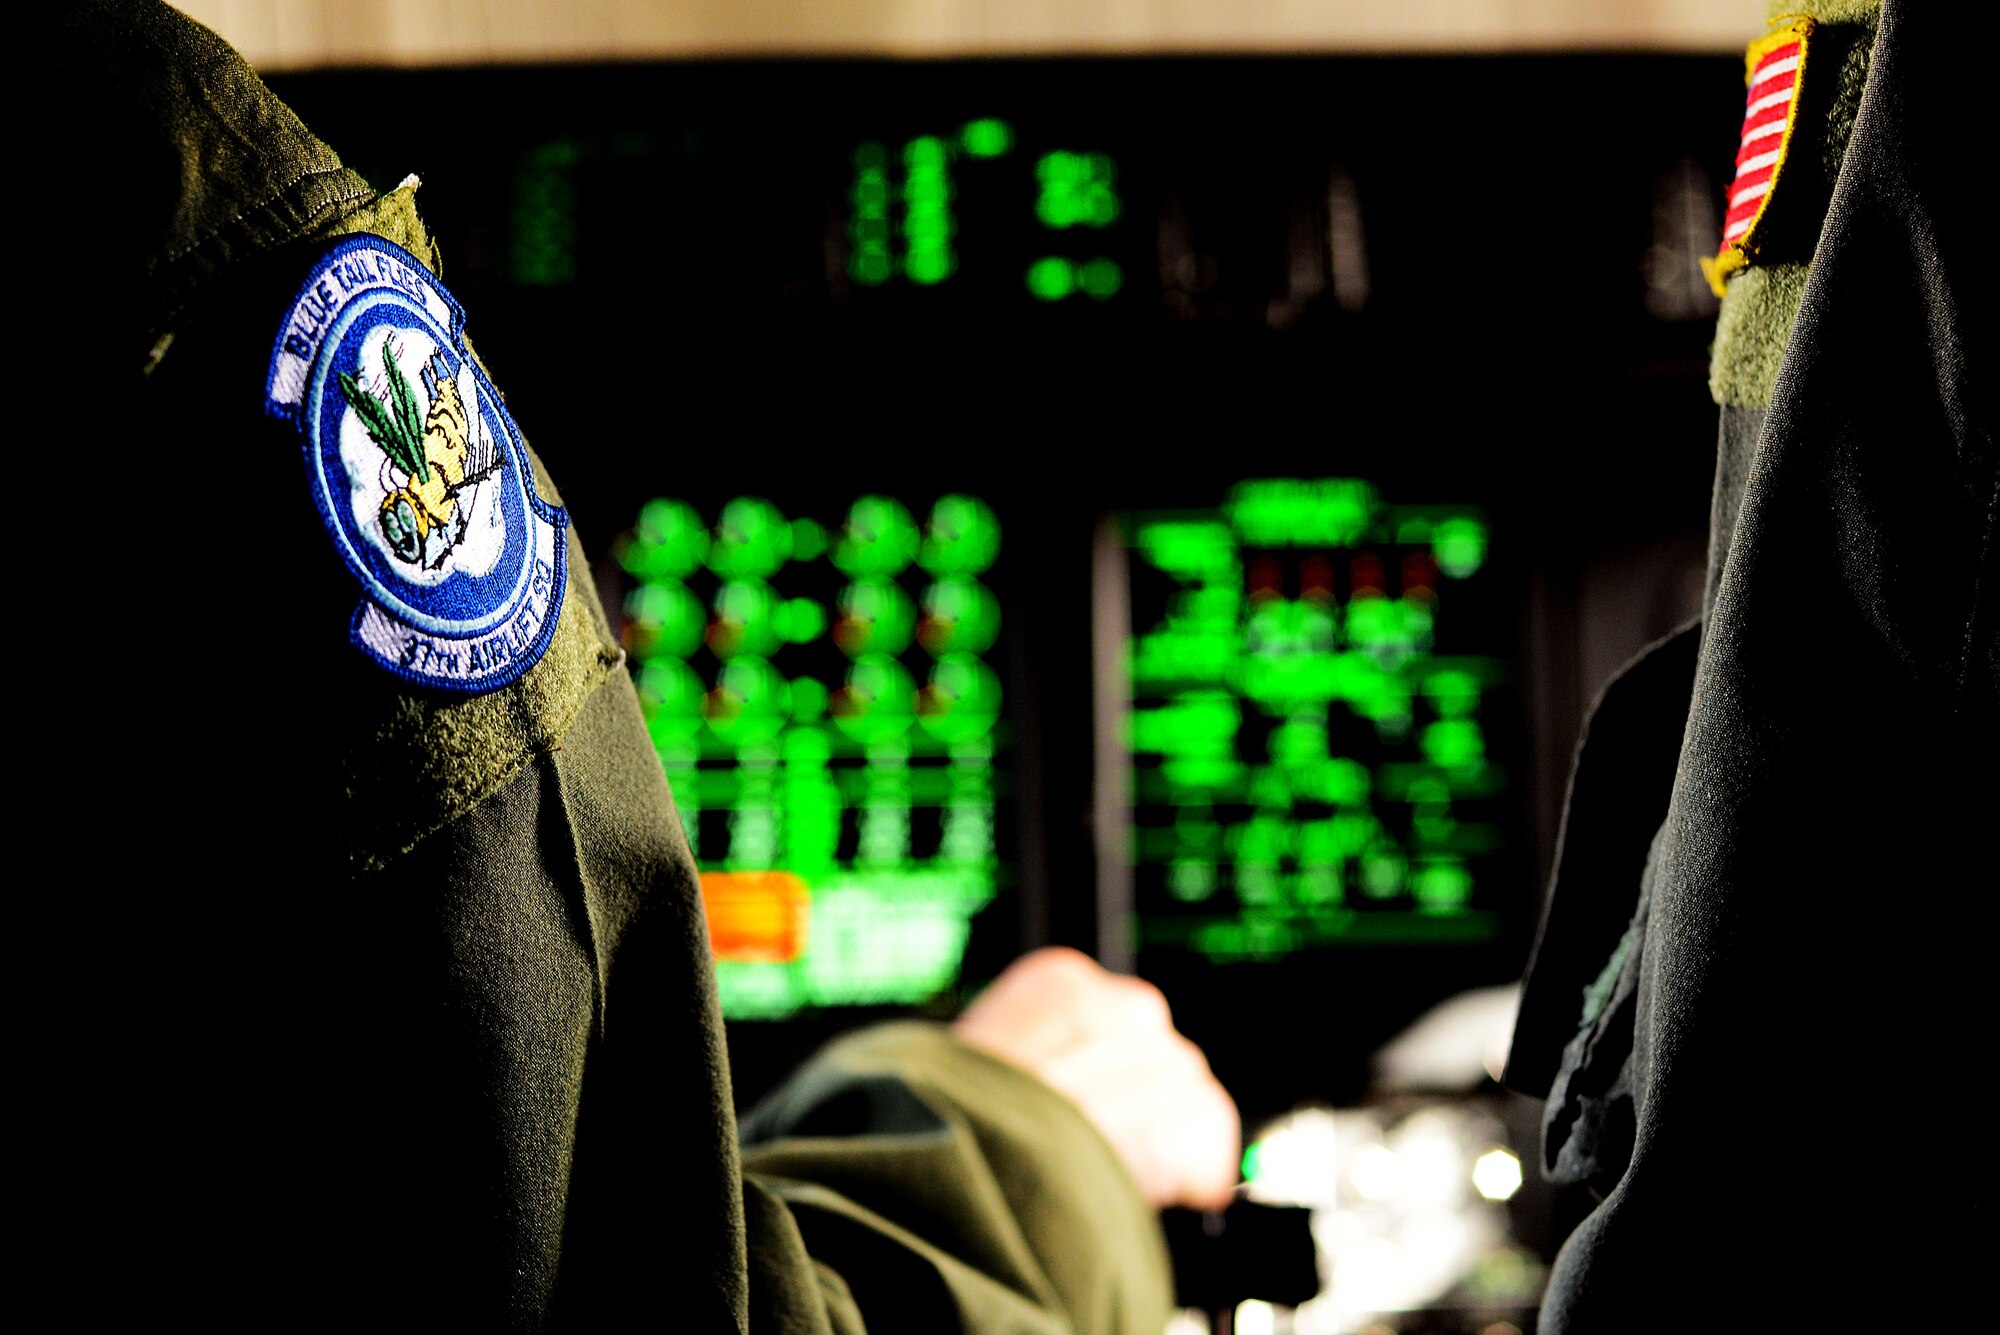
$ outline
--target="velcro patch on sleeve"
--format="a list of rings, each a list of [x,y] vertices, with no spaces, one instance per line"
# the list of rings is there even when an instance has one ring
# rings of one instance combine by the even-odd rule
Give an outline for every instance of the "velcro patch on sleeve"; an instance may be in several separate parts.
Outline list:
[[[1754,43],[1746,51],[1747,98],[1734,178],[1728,193],[1720,249],[1715,257],[1703,261],[1703,269],[1718,297],[1723,294],[1726,276],[1752,261],[1760,241],[1760,228],[1774,196],[1793,141],[1814,19],[1799,17]]]
[[[538,496],[525,442],[464,340],[462,309],[428,269],[405,249],[377,235],[356,235],[334,245],[317,259],[276,335],[266,382],[266,412],[296,426],[312,498],[331,541],[361,590],[348,638],[380,668],[411,684],[459,694],[484,694],[520,679],[545,654],[558,623],[567,584],[566,514]]]

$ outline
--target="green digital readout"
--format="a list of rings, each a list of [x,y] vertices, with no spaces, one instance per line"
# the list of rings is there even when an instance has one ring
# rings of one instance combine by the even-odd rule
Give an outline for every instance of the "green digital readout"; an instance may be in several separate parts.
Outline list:
[[[998,866],[994,831],[1002,683],[986,658],[999,633],[1000,601],[985,582],[1000,552],[999,523],[983,500],[955,493],[936,500],[923,523],[897,498],[865,495],[830,520],[788,516],[763,498],[736,497],[707,519],[684,501],[653,499],[616,550],[633,586],[624,601],[622,639],[634,662],[641,707],[699,866],[725,1016],[778,1019],[811,1007],[922,1002],[956,980],[972,917],[994,896]]]
[[[955,137],[921,136],[908,140],[897,154],[879,140],[861,143],[852,154],[853,173],[847,195],[848,277],[860,287],[880,287],[899,274],[918,287],[937,286],[958,270],[955,166],[962,164],[982,169],[1012,154],[1018,140],[1012,124],[989,116],[965,123]],[[1034,215],[1051,244],[1073,249],[1083,243],[1076,238],[1099,235],[1123,215],[1115,161],[1107,154],[1056,149],[1033,158]],[[1059,302],[1074,295],[1107,302],[1124,287],[1124,273],[1117,261],[1099,254],[1080,258],[1048,253],[1030,262],[1023,275],[1027,292],[1040,302]]]
[[[1366,480],[1338,479],[1244,481],[1217,510],[1129,516],[1125,531],[1133,572],[1127,732],[1134,817],[1132,858],[1139,952],[1182,949],[1218,961],[1267,958],[1334,943],[1490,939],[1499,923],[1477,898],[1479,868],[1504,842],[1495,803],[1510,779],[1488,753],[1482,707],[1505,675],[1503,660],[1464,642],[1440,649],[1456,607],[1477,607],[1489,536],[1483,516],[1469,507],[1389,505]]]

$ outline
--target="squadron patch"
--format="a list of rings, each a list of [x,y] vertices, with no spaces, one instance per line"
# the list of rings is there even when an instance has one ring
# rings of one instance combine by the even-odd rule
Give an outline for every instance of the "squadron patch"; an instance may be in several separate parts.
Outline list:
[[[267,383],[266,411],[295,424],[301,438],[309,486],[327,531],[364,594],[350,625],[351,642],[385,669],[412,683],[462,693],[486,692],[514,681],[537,662],[550,642],[565,591],[565,513],[536,496],[525,448],[498,395],[464,346],[462,310],[424,266],[402,248],[378,237],[359,235],[323,254],[300,290],[275,341]]]
[[[1723,295],[1726,276],[1749,262],[1756,255],[1760,228],[1791,149],[1810,36],[1815,25],[1811,18],[1798,18],[1750,45],[1746,53],[1747,100],[1734,177],[1727,199],[1720,250],[1713,259],[1703,260],[1703,268],[1718,298]]]

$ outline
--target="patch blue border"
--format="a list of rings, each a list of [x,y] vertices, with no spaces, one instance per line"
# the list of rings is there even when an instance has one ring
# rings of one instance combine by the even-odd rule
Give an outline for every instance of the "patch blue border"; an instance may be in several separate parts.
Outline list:
[[[485,694],[516,681],[544,657],[567,593],[567,513],[538,496],[524,440],[500,396],[463,341],[463,309],[428,269],[406,250],[383,238],[365,235],[343,239],[320,254],[287,309],[274,340],[265,386],[266,415],[290,421],[298,433],[312,501],[343,563],[362,586],[363,599],[350,619],[349,642],[386,672],[412,684],[463,694]],[[503,595],[481,597],[479,586],[497,578],[456,573],[432,588],[436,597],[410,599],[398,592],[393,569],[378,571],[357,544],[366,545],[328,480],[328,450],[338,459],[338,439],[321,439],[329,380],[356,324],[385,304],[394,308],[370,321],[418,329],[448,352],[459,368],[469,367],[477,401],[472,407],[495,435],[505,479],[499,496],[508,535],[500,560],[508,587]],[[362,629],[372,609],[410,637],[403,657],[410,658],[419,638],[462,646],[471,658],[504,642],[509,658],[505,667],[471,680],[400,663],[363,639]],[[552,579],[542,620],[529,641],[518,645],[505,634],[534,601],[541,586],[536,576],[544,543],[552,547]],[[339,265],[363,252],[392,261],[339,274]],[[315,319],[310,326],[294,323],[304,311]],[[452,617],[453,603],[472,615]],[[355,289],[348,277],[367,280]]]

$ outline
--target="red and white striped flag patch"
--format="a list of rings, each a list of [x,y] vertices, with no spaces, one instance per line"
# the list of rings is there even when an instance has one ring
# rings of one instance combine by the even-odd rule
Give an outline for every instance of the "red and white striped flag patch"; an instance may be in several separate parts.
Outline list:
[[[1750,45],[1746,54],[1747,101],[1734,178],[1728,194],[1720,250],[1714,259],[1703,264],[1718,297],[1722,294],[1725,276],[1746,264],[1756,250],[1759,228],[1775,191],[1791,145],[1813,20],[1801,17]]]

